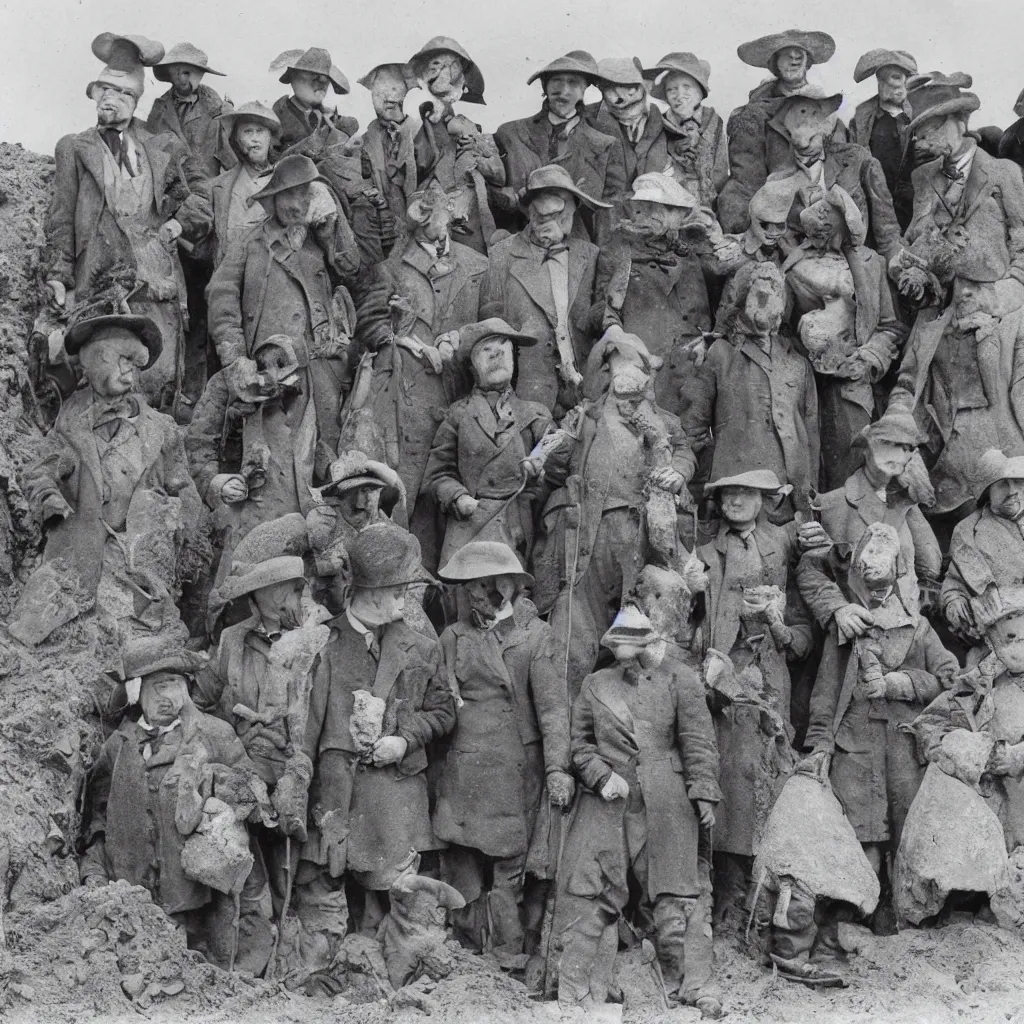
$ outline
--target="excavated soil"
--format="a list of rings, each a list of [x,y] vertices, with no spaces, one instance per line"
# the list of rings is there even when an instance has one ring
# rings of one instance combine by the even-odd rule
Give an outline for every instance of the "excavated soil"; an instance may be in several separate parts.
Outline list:
[[[12,641],[0,626],[0,1020],[12,1024],[94,1022],[118,1024],[143,1018],[155,1023],[245,1021],[249,1024],[402,1024],[429,1018],[438,1024],[546,1024],[560,1019],[555,1005],[530,1002],[524,988],[487,959],[455,950],[456,971],[427,993],[415,992],[398,1003],[376,998],[373,983],[358,985],[358,996],[307,997],[241,974],[227,975],[186,950],[182,935],[140,889],[120,883],[96,891],[78,888],[75,855],[80,826],[77,793],[104,733],[98,712],[100,666],[106,661],[101,634],[88,617],[57,631],[44,645],[31,651]],[[897,1024],[1024,1023],[1024,944],[1017,934],[966,918],[935,930],[912,930],[885,939],[851,928],[845,945],[860,951],[841,966],[851,985],[845,990],[811,990],[787,982],[758,966],[731,938],[720,938],[715,947],[727,1020],[765,1024],[857,1024],[882,1021]],[[43,219],[52,184],[53,160],[0,142],[0,622],[4,622],[38,556],[40,537],[17,483],[17,473],[37,449],[46,417],[36,404],[29,381],[29,344],[42,304]],[[663,1010],[654,979],[633,950],[620,955],[619,974],[626,996],[622,1019],[627,1024],[698,1021],[696,1009]]]

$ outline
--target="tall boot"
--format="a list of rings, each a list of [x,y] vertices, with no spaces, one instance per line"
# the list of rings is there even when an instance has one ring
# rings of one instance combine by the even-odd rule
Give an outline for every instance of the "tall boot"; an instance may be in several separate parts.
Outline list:
[[[490,932],[489,946],[495,951],[508,956],[517,956],[523,952],[525,934],[520,914],[520,907],[515,893],[507,889],[495,887],[486,895],[487,902]]]
[[[564,920],[570,922],[559,937],[562,950],[558,966],[558,1002],[561,1007],[567,1009],[577,1006],[589,1006],[604,1002],[610,983],[617,941],[615,922],[618,915],[602,904],[600,898],[586,898],[560,894],[560,901],[566,903]],[[608,953],[609,946],[611,950],[610,965]]]

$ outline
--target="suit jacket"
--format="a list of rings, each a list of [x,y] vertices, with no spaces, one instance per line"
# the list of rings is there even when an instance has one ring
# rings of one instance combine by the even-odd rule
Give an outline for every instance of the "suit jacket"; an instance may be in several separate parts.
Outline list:
[[[281,132],[277,146],[278,154],[271,153],[273,158],[310,136],[314,130],[308,119],[309,111],[304,111],[298,104],[292,94],[281,96],[273,105],[273,110],[281,122]],[[359,122],[355,118],[336,112],[329,115],[325,113],[323,123],[335,129],[349,139],[359,131]]]
[[[654,103],[649,104],[647,121],[642,136],[635,145],[629,142],[623,130],[603,102],[586,107],[587,118],[594,129],[618,143],[618,155],[613,166],[623,168],[623,191],[629,189],[637,176],[650,172],[664,172],[669,164],[666,136],[661,111]]]
[[[516,391],[522,399],[540,402],[550,410],[555,408],[559,390],[558,364],[559,360],[555,332],[557,317],[548,269],[543,264],[541,251],[530,244],[524,231],[502,241],[491,249],[489,266],[481,284],[480,299],[480,318],[501,317],[513,327],[535,335],[539,340],[536,346],[519,349]],[[578,369],[582,371],[591,347],[591,339],[603,322],[604,304],[596,293],[598,267],[603,258],[597,246],[579,238],[569,238],[568,243],[568,328]]]
[[[76,288],[83,298],[88,292],[93,276],[118,262],[135,263],[131,248],[108,206],[104,182],[105,143],[95,126],[81,133],[62,137],[55,150],[56,170],[53,196],[44,223],[47,244],[52,254],[46,277],[60,280],[69,288]],[[189,240],[203,232],[211,214],[200,205],[192,216],[180,209],[184,201],[201,183],[203,176],[184,143],[169,133],[151,134],[138,119],[133,119],[127,130],[149,163],[153,181],[153,198],[157,216],[163,221],[181,212],[183,233]]]
[[[940,601],[943,612],[954,597],[961,597],[970,600],[981,596],[990,585],[1000,588],[1024,585],[1024,537],[1017,522],[997,515],[987,505],[970,514],[954,528],[949,551],[949,566],[941,588]]]
[[[224,125],[214,119],[232,110],[210,86],[200,83],[196,100],[189,106],[184,119],[180,118],[174,101],[173,88],[155,99],[147,121],[147,129],[154,134],[170,132],[186,144],[203,176],[213,177],[238,164],[238,158],[230,146]]]
[[[1024,283],[1024,180],[1019,167],[1010,161],[992,158],[978,146],[960,204],[951,226],[962,226],[967,232],[967,245],[957,260],[956,276],[979,282],[993,282],[1011,275]],[[937,159],[923,164],[913,172],[914,196],[914,214],[905,236],[906,244],[911,245],[935,226],[934,218],[949,183],[942,170],[942,159]]]
[[[218,267],[227,254],[231,241],[229,233],[229,220],[232,192],[240,175],[246,172],[241,162],[237,162],[234,166],[204,182],[186,202],[185,207],[190,210],[202,203],[200,210],[208,211],[210,215],[206,223],[202,252],[203,258],[211,260],[214,267]],[[197,211],[193,216],[202,215]]]

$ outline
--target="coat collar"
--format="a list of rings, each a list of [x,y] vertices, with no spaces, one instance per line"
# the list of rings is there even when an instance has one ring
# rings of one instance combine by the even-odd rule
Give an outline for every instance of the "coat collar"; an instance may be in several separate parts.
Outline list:
[[[530,297],[544,312],[553,328],[557,323],[557,315],[552,294],[550,276],[542,260],[538,258],[539,250],[528,241],[524,230],[515,235],[509,247],[510,262],[509,271],[522,285]],[[590,244],[574,236],[567,240],[568,247],[568,291],[567,310],[571,310],[581,283],[588,258],[586,247]]]

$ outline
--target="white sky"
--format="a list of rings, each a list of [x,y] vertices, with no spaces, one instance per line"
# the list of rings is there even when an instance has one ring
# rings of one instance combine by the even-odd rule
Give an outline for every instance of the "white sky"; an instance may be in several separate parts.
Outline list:
[[[569,49],[587,49],[596,57],[636,55],[648,66],[672,50],[691,50],[712,64],[710,103],[725,117],[765,75],[739,62],[735,46],[748,39],[792,26],[829,32],[837,41],[836,57],[811,73],[825,89],[845,92],[844,116],[873,91],[872,80],[855,87],[851,75],[859,54],[878,45],[912,51],[922,70],[967,71],[983,104],[971,124],[1007,126],[1014,118],[1011,108],[1024,83],[1021,53],[1024,1],[1011,0],[715,0],[702,7],[689,0],[646,0],[613,4],[605,0],[339,0],[2,0],[0,7],[0,59],[6,84],[0,104],[0,139],[49,152],[62,134],[84,130],[93,123],[94,109],[83,89],[101,67],[89,50],[92,37],[105,30],[144,34],[169,46],[187,39],[208,52],[212,66],[229,74],[227,78],[207,77],[207,82],[238,104],[255,98],[270,103],[288,89],[266,71],[271,60],[284,49],[324,45],[352,83],[352,95],[338,99],[339,109],[357,116],[364,127],[373,114],[368,95],[355,81],[378,62],[406,60],[433,34],[454,35],[477,62],[485,76],[487,107],[461,106],[490,132],[505,120],[527,116],[540,107],[539,83],[528,88],[524,81],[536,69]],[[143,117],[154,97],[169,87],[148,77],[140,111]],[[414,113],[422,94],[411,93],[405,108]]]

